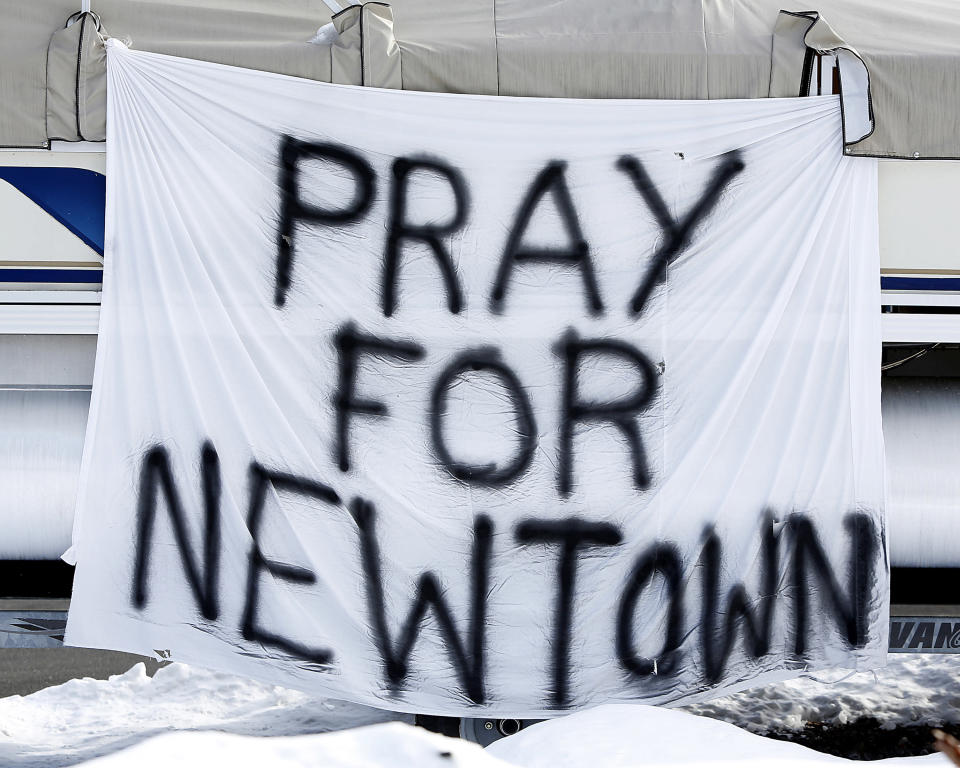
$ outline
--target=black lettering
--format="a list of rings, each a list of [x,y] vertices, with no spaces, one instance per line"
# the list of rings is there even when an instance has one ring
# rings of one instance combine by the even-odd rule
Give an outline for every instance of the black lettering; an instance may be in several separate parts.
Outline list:
[[[813,580],[819,581],[826,606],[830,608],[840,630],[851,647],[862,648],[868,641],[868,621],[869,599],[874,583],[874,571],[879,549],[879,538],[869,514],[853,513],[846,517],[844,523],[849,535],[850,551],[848,562],[848,596],[839,585],[811,521],[803,515],[793,515],[789,521],[793,537],[792,577],[795,596],[794,614],[795,632],[795,656],[800,657],[806,654],[809,622],[809,594]]]
[[[350,468],[348,439],[351,415],[355,413],[376,417],[384,417],[388,412],[386,405],[379,401],[356,397],[357,362],[361,353],[381,358],[390,358],[407,362],[414,362],[423,358],[426,352],[420,345],[410,342],[387,339],[359,332],[352,323],[348,323],[335,334],[335,342],[338,352],[339,367],[338,374],[338,386],[333,398],[336,414],[335,457],[341,470],[345,472]]]
[[[511,230],[500,262],[491,295],[490,307],[493,312],[501,312],[511,274],[516,263],[544,263],[579,267],[586,293],[587,306],[591,314],[597,315],[603,312],[604,307],[598,288],[588,245],[581,228],[579,220],[566,180],[566,162],[552,161],[540,171],[522,202]],[[534,212],[542,199],[549,191],[565,228],[569,243],[565,248],[524,246],[523,238]]]
[[[141,471],[137,510],[137,537],[134,572],[133,605],[142,610],[147,602],[147,577],[157,503],[158,487],[164,496],[178,550],[188,583],[204,618],[213,621],[219,616],[218,593],[221,531],[220,514],[221,480],[218,454],[208,440],[202,445],[200,467],[204,506],[203,575],[190,542],[186,516],[174,479],[166,449],[158,444],[145,453]]]
[[[247,525],[252,539],[252,546],[249,559],[246,600],[241,622],[241,632],[245,640],[275,647],[297,658],[317,664],[326,665],[332,661],[333,655],[329,649],[309,647],[258,627],[256,619],[260,600],[260,576],[265,571],[276,578],[298,584],[312,584],[316,582],[316,575],[308,569],[267,558],[262,552],[259,536],[268,487],[310,497],[331,505],[340,505],[340,499],[336,492],[324,484],[289,474],[271,471],[255,463],[250,466],[251,489]]]
[[[566,707],[569,703],[569,650],[571,641],[573,604],[578,556],[582,550],[600,546],[614,546],[620,544],[622,538],[618,527],[608,523],[596,523],[573,518],[558,521],[540,520],[520,521],[515,530],[516,539],[523,544],[536,544],[559,545],[557,601],[554,628],[551,699],[556,707]]]
[[[756,659],[768,654],[779,571],[778,538],[774,531],[773,519],[768,513],[763,519],[761,536],[762,580],[761,594],[757,600],[750,600],[743,584],[737,584],[728,591],[722,636],[717,637],[716,621],[721,612],[719,608],[719,589],[722,549],[720,539],[712,527],[706,531],[702,556],[704,578],[701,623],[701,632],[705,677],[712,685],[721,679],[735,640],[738,625],[743,624],[746,649],[751,658]],[[755,614],[750,606],[753,602],[759,603]]]
[[[280,154],[280,181],[281,199],[274,301],[277,307],[283,306],[290,286],[293,262],[295,231],[298,222],[326,225],[344,225],[356,221],[366,214],[373,201],[375,186],[375,173],[369,164],[358,154],[340,145],[302,141],[287,135],[282,140]],[[306,203],[300,196],[299,165],[301,160],[319,159],[337,163],[353,176],[355,187],[354,199],[344,207],[330,210]]]
[[[394,184],[391,191],[389,233],[387,240],[381,292],[384,316],[392,316],[396,308],[397,275],[402,247],[407,240],[419,241],[429,246],[436,260],[445,284],[448,308],[451,313],[459,313],[463,305],[463,297],[452,258],[445,248],[441,238],[448,236],[462,227],[467,217],[468,198],[466,185],[457,171],[444,163],[422,158],[397,158],[393,165]],[[424,171],[441,176],[447,181],[454,195],[455,212],[446,224],[426,224],[414,225],[406,220],[407,212],[408,180],[410,175],[418,171]]]
[[[573,441],[575,425],[585,422],[608,422],[617,427],[625,439],[629,448],[634,485],[640,489],[648,489],[651,479],[645,452],[636,419],[653,401],[657,387],[657,375],[655,366],[643,353],[628,343],[614,340],[592,339],[581,340],[571,328],[564,336],[557,349],[565,365],[561,399],[562,407],[560,430],[560,452],[558,464],[558,489],[562,496],[570,495],[573,484]],[[581,358],[588,355],[606,355],[629,363],[640,373],[641,381],[632,394],[619,399],[602,402],[583,401],[580,394],[579,373]]]
[[[616,632],[616,647],[619,661],[623,668],[633,676],[644,677],[654,674],[669,676],[677,670],[684,633],[684,584],[682,560],[678,549],[671,544],[657,543],[640,556],[632,570],[619,605]],[[642,657],[636,651],[633,632],[636,609],[640,595],[656,573],[661,575],[669,593],[669,606],[664,644],[659,654],[653,659]]]
[[[707,186],[698,201],[680,221],[674,219],[661,195],[641,162],[632,156],[622,156],[616,166],[627,174],[651,211],[665,236],[663,243],[655,252],[648,268],[631,300],[630,309],[635,316],[642,312],[657,284],[665,279],[667,265],[688,247],[698,224],[708,216],[718,201],[723,191],[734,177],[745,168],[739,151],[725,153],[715,169]]]
[[[889,644],[890,648],[897,649],[903,648],[909,637],[915,623],[911,621],[907,622],[891,621]]]
[[[960,647],[960,622],[956,623],[952,623],[947,621],[943,621],[939,624],[935,648],[955,649]]]
[[[373,504],[357,497],[351,501],[350,511],[360,531],[361,557],[364,571],[369,615],[376,645],[383,661],[388,681],[395,690],[401,689],[409,671],[408,660],[417,640],[428,608],[432,608],[452,664],[468,698],[478,705],[486,702],[484,682],[486,610],[489,586],[489,574],[493,526],[488,516],[480,515],[475,518],[472,564],[470,619],[466,642],[461,639],[438,578],[431,572],[422,573],[418,581],[415,599],[395,642],[391,637],[387,622],[379,547],[375,531],[375,510]]]
[[[430,418],[433,447],[440,462],[452,476],[464,482],[480,486],[497,487],[510,483],[527,470],[536,446],[536,426],[530,402],[517,376],[500,358],[499,351],[491,346],[469,350],[455,357],[439,376],[432,390]],[[514,458],[506,466],[499,468],[495,463],[480,465],[458,462],[449,452],[443,434],[443,421],[447,408],[447,400],[450,387],[457,378],[469,372],[487,372],[496,374],[506,387],[516,419],[516,432],[519,442]]]
[[[923,647],[924,648],[933,648],[934,638],[934,622],[918,622],[915,627],[915,631],[908,647],[912,649]]]

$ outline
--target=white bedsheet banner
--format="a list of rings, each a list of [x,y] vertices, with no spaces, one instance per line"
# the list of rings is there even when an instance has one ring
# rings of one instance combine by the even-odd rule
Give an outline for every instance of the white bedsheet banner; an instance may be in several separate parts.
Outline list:
[[[539,715],[612,700],[685,701],[802,670],[882,665],[886,650],[887,566],[884,529],[875,161],[842,157],[840,106],[834,97],[751,101],[677,102],[520,99],[400,92],[330,85],[141,52],[110,44],[107,241],[100,340],[72,554],[79,560],[66,641],[169,657],[387,708],[427,713]]]

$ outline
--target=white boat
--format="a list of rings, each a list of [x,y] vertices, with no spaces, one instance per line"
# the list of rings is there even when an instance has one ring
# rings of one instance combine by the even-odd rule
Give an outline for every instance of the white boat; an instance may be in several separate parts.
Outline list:
[[[896,649],[951,650],[921,638],[916,626],[925,621],[952,628],[960,603],[960,297],[960,214],[956,209],[960,175],[960,9],[946,2],[915,7],[896,3],[829,2],[818,5],[822,15],[781,11],[778,1],[620,1],[603,4],[452,0],[440,6],[417,0],[324,10],[305,0],[205,0],[187,5],[112,0],[78,8],[63,2],[9,6],[6,34],[17,41],[0,49],[0,312],[0,500],[2,598],[64,598],[69,594],[70,568],[57,560],[68,547],[94,362],[103,258],[103,210],[105,187],[105,35],[120,37],[138,48],[348,84],[417,90],[608,98],[736,98],[841,93],[848,125],[846,153],[879,157],[880,276],[876,312],[883,312],[883,413],[889,484],[889,522]],[[0,644],[55,644],[61,603],[0,607]],[[15,629],[25,616],[36,618],[33,629]]]

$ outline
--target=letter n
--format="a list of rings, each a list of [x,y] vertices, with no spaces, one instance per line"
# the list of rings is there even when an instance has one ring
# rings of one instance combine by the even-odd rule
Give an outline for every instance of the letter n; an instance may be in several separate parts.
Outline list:
[[[159,494],[163,495],[187,581],[204,618],[215,621],[219,614],[217,590],[220,553],[220,512],[221,478],[218,455],[208,440],[201,449],[200,473],[203,490],[204,514],[204,532],[202,548],[202,566],[198,562],[188,528],[187,517],[176,486],[167,451],[163,446],[157,445],[147,450],[142,464],[137,512],[137,532],[132,601],[136,608],[143,609],[147,602],[147,577]]]
[[[848,515],[844,521],[849,543],[849,558],[847,566],[847,589],[841,586],[811,521],[803,515],[793,515],[790,520],[794,543],[792,585],[795,596],[795,656],[802,657],[807,653],[807,638],[810,622],[809,594],[817,581],[824,613],[830,612],[840,632],[851,648],[862,648],[868,643],[870,598],[874,591],[876,564],[884,555],[880,545],[881,535],[869,515],[860,512]],[[826,623],[826,616],[817,623]]]

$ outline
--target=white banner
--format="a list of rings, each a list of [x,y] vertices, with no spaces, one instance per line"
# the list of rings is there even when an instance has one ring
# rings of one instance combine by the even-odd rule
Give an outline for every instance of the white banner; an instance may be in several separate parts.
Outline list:
[[[612,700],[681,701],[826,666],[868,667],[882,664],[886,651],[887,587],[879,394],[879,296],[875,160],[843,158],[837,98],[694,102],[521,99],[400,92],[337,86],[140,52],[110,44],[107,239],[100,339],[73,554],[79,559],[66,641],[178,659],[391,709],[426,713],[540,715]]]

